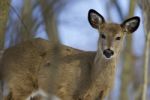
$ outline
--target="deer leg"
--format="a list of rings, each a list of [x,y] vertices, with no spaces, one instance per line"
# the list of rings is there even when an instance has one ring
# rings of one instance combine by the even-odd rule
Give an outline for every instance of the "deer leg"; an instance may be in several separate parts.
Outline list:
[[[11,91],[8,95],[3,97],[3,100],[13,100],[12,93]]]
[[[106,96],[107,94],[108,96],[108,90],[104,90],[100,92],[98,96],[95,100],[104,100]]]

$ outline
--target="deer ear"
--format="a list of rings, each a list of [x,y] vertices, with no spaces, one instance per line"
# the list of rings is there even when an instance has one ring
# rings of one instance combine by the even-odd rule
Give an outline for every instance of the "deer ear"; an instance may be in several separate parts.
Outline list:
[[[103,16],[101,15],[96,11],[92,9],[90,9],[88,13],[88,18],[90,25],[94,28],[98,29],[99,25],[103,24],[105,21]]]
[[[124,21],[121,25],[121,27],[124,29],[122,30],[128,33],[132,33],[137,30],[137,29],[139,26],[140,22],[140,18],[136,16],[131,18],[130,18]]]

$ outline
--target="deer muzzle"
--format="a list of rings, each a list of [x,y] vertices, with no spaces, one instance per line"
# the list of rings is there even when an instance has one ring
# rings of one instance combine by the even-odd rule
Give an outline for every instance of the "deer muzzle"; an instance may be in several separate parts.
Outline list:
[[[107,49],[103,51],[104,56],[107,58],[109,58],[114,55],[114,51],[111,50],[111,49]]]

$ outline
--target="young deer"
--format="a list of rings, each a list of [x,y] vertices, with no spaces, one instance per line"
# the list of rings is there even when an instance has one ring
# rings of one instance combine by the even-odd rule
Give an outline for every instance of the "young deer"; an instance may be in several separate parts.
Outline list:
[[[42,39],[36,39],[29,41],[24,42],[13,47],[8,48],[5,52],[1,61],[1,78],[3,82],[3,87],[5,88],[3,93],[4,97],[3,100],[55,100],[52,98],[58,97],[58,100],[103,100],[105,96],[109,93],[113,85],[117,60],[122,46],[125,35],[129,33],[132,33],[138,28],[140,21],[139,17],[133,17],[125,21],[121,24],[111,23],[106,23],[104,18],[96,11],[91,9],[89,10],[88,19],[92,27],[99,31],[100,35],[98,42],[98,47],[97,52],[87,52],[79,50],[73,49],[73,48],[61,45],[60,44],[55,46],[50,42]]]

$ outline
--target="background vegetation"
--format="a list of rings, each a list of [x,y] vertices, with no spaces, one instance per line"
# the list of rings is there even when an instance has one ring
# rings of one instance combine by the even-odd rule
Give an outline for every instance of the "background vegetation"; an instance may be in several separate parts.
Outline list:
[[[96,9],[105,16],[107,20],[112,21],[116,21],[120,22],[125,19],[132,16],[137,15],[141,17],[142,22],[137,32],[133,35],[127,36],[127,40],[125,42],[124,48],[120,58],[118,65],[115,84],[114,88],[111,93],[107,98],[107,100],[149,100],[150,96],[150,80],[148,80],[150,69],[148,69],[150,60],[149,59],[150,53],[149,55],[150,45],[150,13],[149,15],[150,7],[150,1],[148,0],[87,0],[0,0],[0,50],[7,48],[23,41],[39,37],[47,39],[54,43],[59,43],[67,45],[76,48],[88,51],[94,51],[96,50],[98,35],[96,31],[89,26],[87,19],[87,13],[90,8]],[[142,24],[144,20],[144,25]]]

